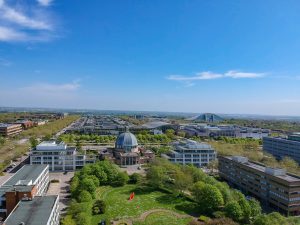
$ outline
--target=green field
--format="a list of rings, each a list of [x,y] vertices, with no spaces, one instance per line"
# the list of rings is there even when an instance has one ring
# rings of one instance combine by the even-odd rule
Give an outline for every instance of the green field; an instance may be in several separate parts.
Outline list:
[[[147,188],[137,190],[135,185],[124,185],[126,186],[114,188],[107,186],[100,187],[97,191],[97,199],[103,199],[107,205],[105,214],[101,215],[93,216],[93,224],[96,224],[103,219],[109,221],[113,219],[124,219],[128,218],[133,221],[133,224],[141,225],[142,224],[187,224],[191,219],[188,214],[195,212],[194,204],[187,199],[176,197],[169,193],[157,191],[152,191]],[[154,209],[166,209],[171,211],[169,212],[156,212],[152,213],[144,219],[140,220],[140,215]],[[130,193],[134,191],[135,193],[135,198],[131,201],[128,200]]]

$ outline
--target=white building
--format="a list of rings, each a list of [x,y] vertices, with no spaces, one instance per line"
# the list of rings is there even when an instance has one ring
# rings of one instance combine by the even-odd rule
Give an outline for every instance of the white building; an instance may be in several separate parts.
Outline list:
[[[0,187],[0,214],[9,214],[14,207],[21,198],[25,195],[29,198],[33,198],[36,196],[41,196],[45,194],[47,190],[49,183],[49,169],[48,165],[25,165],[19,170],[3,184]]]
[[[58,202],[60,196],[56,195],[54,196],[40,196],[33,199],[22,199],[16,206],[11,213],[6,219],[3,224],[6,225],[22,225],[20,224],[29,225],[59,225],[59,221],[60,217],[58,208],[59,208]]]
[[[174,163],[177,163],[185,165],[188,164],[192,164],[197,167],[201,167],[206,166],[211,161],[216,159],[216,151],[211,147],[213,146],[203,143],[201,143],[191,140],[186,139],[182,141],[174,142],[172,145],[172,150],[167,154],[162,154],[162,158],[163,157]]]
[[[31,150],[30,159],[30,164],[49,164],[49,171],[73,171],[82,168],[85,164],[94,163],[96,160],[96,156],[94,155],[79,154],[75,147],[69,147],[63,142],[58,143],[55,141],[44,141]]]

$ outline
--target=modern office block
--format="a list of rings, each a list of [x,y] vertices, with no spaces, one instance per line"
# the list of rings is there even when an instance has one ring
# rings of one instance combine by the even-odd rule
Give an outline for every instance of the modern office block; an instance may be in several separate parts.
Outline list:
[[[204,143],[200,143],[195,141],[186,139],[186,140],[175,142],[172,145],[172,150],[167,154],[162,154],[162,158],[163,157],[174,163],[184,164],[182,165],[191,164],[197,166],[195,167],[200,167],[207,166],[207,164],[211,161],[216,159],[216,151],[209,145]]]
[[[281,159],[285,157],[289,157],[300,163],[300,133],[296,133],[292,135],[287,136],[289,137],[287,138],[273,137],[264,137],[263,140],[263,150],[271,154],[278,159]]]
[[[249,161],[248,158],[239,156],[231,156],[223,157],[219,156],[219,176],[242,191],[247,195],[251,195],[265,203],[273,209],[287,215],[300,215],[300,177],[287,173],[284,169],[265,167],[264,165],[254,162]]]
[[[92,155],[80,154],[76,149],[76,147],[71,147],[67,146],[64,142],[57,143],[56,141],[45,141],[40,144],[35,147],[37,148],[32,149],[30,155],[30,164],[33,165],[40,164],[44,164],[49,165],[49,171],[73,171],[82,168],[86,164],[94,163],[96,160],[96,156]]]

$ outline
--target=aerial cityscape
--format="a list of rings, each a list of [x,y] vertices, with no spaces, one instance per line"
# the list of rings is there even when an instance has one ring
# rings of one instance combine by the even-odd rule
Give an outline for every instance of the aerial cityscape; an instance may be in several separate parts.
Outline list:
[[[300,2],[295,0],[233,1],[215,0],[143,0],[80,1],[42,0],[0,0],[0,225],[233,225],[300,225],[300,25]]]

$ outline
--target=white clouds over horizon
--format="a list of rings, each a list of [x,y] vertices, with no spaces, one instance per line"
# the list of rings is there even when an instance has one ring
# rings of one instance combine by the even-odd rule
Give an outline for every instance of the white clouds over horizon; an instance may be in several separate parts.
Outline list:
[[[50,5],[52,1],[48,0],[38,0],[35,4],[31,3],[24,2],[21,4],[11,4],[11,2],[3,0],[0,0],[0,41],[9,42],[16,42],[39,41],[47,41],[54,37],[54,33],[55,29],[54,20],[50,15],[48,7],[44,7]]]
[[[193,86],[195,81],[206,80],[212,80],[226,78],[238,79],[242,79],[249,78],[247,79],[260,78],[266,76],[266,73],[265,73],[243,72],[234,70],[230,70],[224,73],[216,73],[209,71],[199,72],[197,73],[193,76],[175,75],[171,75],[167,77],[168,80],[184,82],[185,83],[187,87],[192,86]]]

